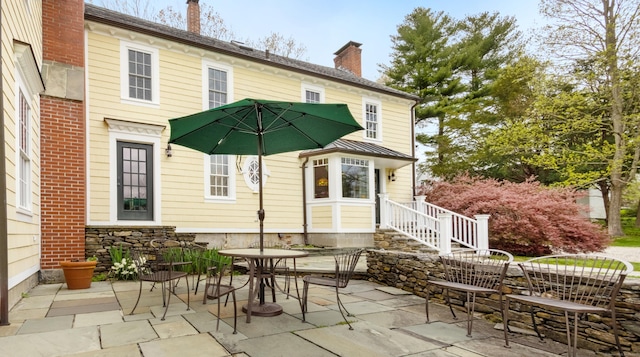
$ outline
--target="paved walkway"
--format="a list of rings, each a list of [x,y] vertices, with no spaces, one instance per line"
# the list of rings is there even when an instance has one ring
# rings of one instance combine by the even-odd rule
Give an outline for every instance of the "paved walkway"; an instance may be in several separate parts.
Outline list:
[[[338,311],[334,290],[318,287],[310,288],[308,320],[302,323],[298,300],[278,294],[277,299],[285,313],[274,317],[254,317],[248,325],[240,307],[247,300],[247,288],[238,291],[238,334],[232,334],[233,314],[232,303],[222,310],[220,328],[216,331],[216,301],[202,305],[202,291],[194,296],[191,290],[191,309],[187,310],[187,291],[183,280],[178,287],[179,299],[172,297],[166,320],[159,319],[163,311],[159,289],[149,292],[149,285],[145,284],[141,301],[133,316],[129,314],[138,294],[138,282],[94,282],[90,289],[68,290],[64,284],[38,285],[10,311],[10,326],[0,326],[0,356],[116,356],[120,357],[195,356],[379,356],[499,357],[504,356],[555,356],[566,353],[566,345],[550,341],[541,342],[529,334],[515,333],[510,341],[511,349],[504,348],[503,331],[481,318],[474,322],[473,338],[466,337],[465,319],[453,320],[447,307],[436,304],[430,306],[432,323],[425,323],[425,300],[401,290],[365,281],[353,280],[342,292],[342,300],[351,312],[354,330],[349,330]],[[327,265],[320,260],[305,263],[316,268]],[[593,351],[579,350],[579,356],[594,356]],[[247,277],[239,276],[233,279],[239,284]]]
[[[640,262],[640,247],[617,247],[613,246],[605,249],[603,253],[610,256],[630,262]],[[640,277],[640,271],[635,270],[628,276],[635,277]]]
[[[621,247],[611,246],[606,248],[603,253],[617,258],[631,262],[640,262],[640,247]]]

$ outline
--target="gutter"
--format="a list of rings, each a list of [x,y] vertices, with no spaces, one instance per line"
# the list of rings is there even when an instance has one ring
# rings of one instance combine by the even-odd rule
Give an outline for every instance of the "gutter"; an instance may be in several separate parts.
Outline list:
[[[303,236],[304,246],[308,245],[308,233],[307,229],[308,225],[307,218],[307,208],[306,203],[307,205],[306,194],[306,166],[309,160],[308,156],[303,163],[301,167],[302,171],[302,196],[303,210],[302,208],[303,216]]]
[[[417,193],[416,190],[417,189],[416,184],[416,163],[417,161],[415,153],[416,149],[415,138],[415,108],[420,104],[420,100],[416,100],[415,104],[411,108],[411,119],[412,123],[411,127],[412,143],[411,152],[414,159],[412,163],[412,188],[413,192],[412,193],[412,197],[415,197]]]
[[[4,98],[0,98],[0,326],[9,325],[8,308],[8,301],[9,297],[8,290],[8,258],[7,199],[6,170],[5,131],[4,108],[3,106]],[[3,80],[0,80],[0,93],[4,93],[3,88]],[[0,65],[0,78],[3,78],[2,69]],[[0,13],[0,24],[2,21],[2,16]],[[2,31],[0,28],[0,37],[2,37]],[[3,48],[0,48],[0,57],[2,56],[1,52]]]

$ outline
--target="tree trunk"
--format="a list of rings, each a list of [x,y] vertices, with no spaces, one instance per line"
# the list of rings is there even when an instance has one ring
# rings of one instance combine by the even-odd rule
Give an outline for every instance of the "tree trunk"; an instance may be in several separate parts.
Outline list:
[[[444,116],[439,114],[438,119],[438,128],[437,153],[437,164],[440,165],[444,162],[444,153],[445,149],[443,146],[445,126],[444,121]]]
[[[603,12],[605,17],[606,31],[605,43],[606,45],[606,53],[607,73],[609,77],[611,89],[611,108],[610,113],[615,144],[615,150],[611,166],[611,199],[609,210],[608,232],[613,237],[623,235],[621,224],[620,212],[622,204],[622,191],[626,187],[624,162],[627,148],[627,143],[625,135],[625,125],[623,115],[623,99],[620,87],[620,75],[618,66],[616,28],[616,22],[614,1],[603,1]]]
[[[636,228],[640,228],[640,198],[638,201],[636,212],[635,226]]]
[[[608,225],[610,214],[609,216],[610,200],[610,193],[608,183],[603,180],[598,182],[599,189],[601,193],[605,210],[605,223]]]
[[[611,237],[619,237],[624,235],[622,229],[621,218],[622,192],[625,186],[619,182],[612,184],[611,191],[611,199],[609,207],[608,222],[608,232]]]

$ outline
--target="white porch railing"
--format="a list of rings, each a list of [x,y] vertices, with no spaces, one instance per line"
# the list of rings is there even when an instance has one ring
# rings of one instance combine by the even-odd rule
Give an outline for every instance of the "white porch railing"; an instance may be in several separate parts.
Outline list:
[[[393,229],[438,251],[442,254],[451,252],[451,241],[456,242],[467,247],[481,249],[488,249],[488,223],[489,215],[475,215],[475,219],[470,218],[426,202],[424,196],[416,196],[415,201],[408,203],[400,203],[389,200],[387,194],[380,194],[380,228],[384,229],[388,228]]]

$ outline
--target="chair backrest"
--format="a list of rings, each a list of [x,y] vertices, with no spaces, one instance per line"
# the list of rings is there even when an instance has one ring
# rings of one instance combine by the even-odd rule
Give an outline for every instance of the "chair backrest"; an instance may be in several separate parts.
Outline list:
[[[138,273],[139,277],[153,273],[163,272],[164,271],[168,273],[175,270],[186,269],[187,266],[175,267],[174,263],[185,261],[183,248],[178,241],[163,239],[155,239],[150,242],[149,247],[141,247],[131,249],[132,260],[138,268]]]
[[[613,307],[616,296],[627,274],[633,271],[633,266],[625,261],[605,256],[580,254],[567,254],[563,255],[553,255],[534,258],[518,264],[524,273],[528,283],[529,293],[538,296],[546,297],[609,309]]]
[[[349,281],[353,274],[357,265],[360,256],[365,249],[355,249],[334,255],[335,263],[335,275],[337,283],[337,288],[343,288],[347,286]]]
[[[289,246],[278,241],[264,241],[263,244],[263,248],[266,249],[290,249],[290,246]],[[260,246],[260,242],[258,241],[253,241],[253,242],[249,244],[249,248],[259,248]]]
[[[287,245],[277,241],[264,241],[263,244],[263,249],[291,249],[291,247]],[[287,259],[279,259],[275,261],[274,268],[279,271],[282,271],[283,269],[287,269]],[[253,241],[249,246],[249,248],[259,248],[260,246],[259,241]]]
[[[208,249],[205,253],[198,257],[198,264],[204,267],[208,274],[209,282],[219,286],[222,280],[225,276],[229,276],[229,284],[232,284],[233,279],[232,268],[233,258],[219,255],[215,249]],[[217,296],[217,289],[216,294]]]
[[[183,256],[184,261],[192,262],[185,267],[189,274],[201,274],[206,273],[206,266],[203,265],[200,258],[207,255],[209,250],[206,247],[195,244],[185,246],[182,250]]]
[[[445,273],[445,280],[452,282],[476,286],[482,288],[500,290],[504,278],[509,265],[513,260],[513,256],[509,253],[505,251],[493,249],[460,249],[438,257],[443,265]]]
[[[177,247],[181,247],[183,246],[180,241],[175,240],[167,239],[156,238],[151,240],[149,246],[155,248],[166,248]]]

